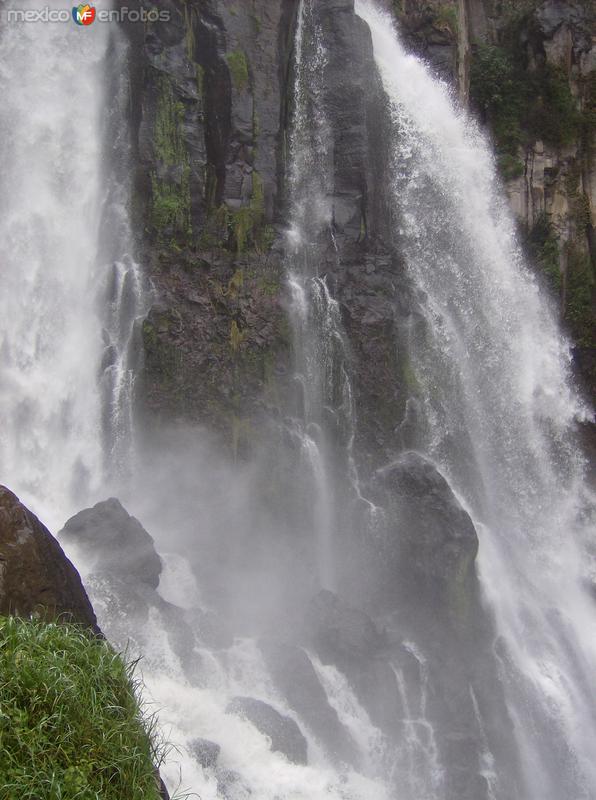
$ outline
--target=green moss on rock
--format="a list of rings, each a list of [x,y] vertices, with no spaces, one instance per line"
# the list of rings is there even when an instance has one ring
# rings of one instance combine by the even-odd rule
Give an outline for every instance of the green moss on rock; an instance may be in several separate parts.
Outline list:
[[[232,80],[233,85],[236,90],[240,92],[247,88],[249,81],[249,77],[248,64],[245,53],[241,50],[235,50],[226,54],[226,59]]]

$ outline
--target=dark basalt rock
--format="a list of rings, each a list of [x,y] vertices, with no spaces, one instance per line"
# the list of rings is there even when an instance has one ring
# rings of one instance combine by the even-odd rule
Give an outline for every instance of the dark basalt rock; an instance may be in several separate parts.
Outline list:
[[[433,608],[436,613],[463,621],[466,617],[476,585],[474,562],[478,549],[478,539],[472,520],[459,503],[445,479],[431,462],[415,452],[405,452],[397,461],[378,471],[376,481],[383,506],[389,510],[387,517],[390,521],[381,555],[384,566],[381,591],[386,593],[385,599],[392,603],[398,598],[407,600],[408,605],[422,605]]]
[[[80,623],[99,633],[95,615],[77,571],[68,559],[55,539],[34,514],[27,509],[11,491],[0,485],[0,614],[5,615],[13,614],[22,617],[39,616],[51,620],[59,619],[65,621]]]
[[[140,652],[147,652],[148,644],[143,638],[149,615],[154,614],[159,617],[173,651],[179,659],[189,681],[196,683],[201,680],[201,661],[193,649],[201,631],[196,619],[203,613],[198,609],[187,616],[184,610],[164,600],[157,591],[162,567],[161,560],[156,551],[152,538],[138,521],[128,513],[117,499],[111,498],[79,513],[70,519],[58,535],[61,540],[81,552],[87,569],[86,584],[101,619],[105,620],[106,634],[116,647],[126,648],[130,638],[130,631],[134,629],[136,639],[133,643]]]
[[[340,722],[336,711],[330,705],[324,690],[305,651],[295,646],[268,639],[259,641],[259,646],[274,682],[285,698],[288,704],[321,741],[331,756],[341,761],[357,763],[357,752],[353,740]]]
[[[189,745],[189,750],[203,769],[215,768],[221,750],[220,745],[214,742],[202,738],[198,738],[191,741]]]
[[[551,38],[563,24],[570,29],[575,44],[581,46],[583,50],[587,52],[591,46],[590,28],[593,24],[593,11],[588,8],[589,3],[566,0],[547,0],[541,3],[535,12],[535,18],[544,37]]]
[[[324,589],[313,600],[308,610],[307,619],[313,642],[319,655],[325,663],[374,657],[383,643],[383,639],[373,621],[366,613],[343,604],[333,592]]]
[[[158,586],[162,566],[161,561],[154,548],[153,540],[140,523],[128,513],[117,499],[112,498],[97,504],[92,508],[83,510],[66,522],[58,537],[69,545],[75,545],[81,548],[92,572],[99,566],[101,572],[116,577],[120,577],[127,581],[136,580],[154,589]]]
[[[234,697],[225,711],[245,718],[249,721],[262,733],[271,739],[271,749],[282,753],[292,763],[305,765],[307,761],[307,742],[295,720],[281,714],[265,702],[249,697]]]

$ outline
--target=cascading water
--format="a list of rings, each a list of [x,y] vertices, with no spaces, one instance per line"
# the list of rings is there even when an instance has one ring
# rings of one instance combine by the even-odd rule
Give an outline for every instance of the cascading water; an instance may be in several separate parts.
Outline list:
[[[417,700],[408,696],[408,691],[402,670],[397,666],[393,665],[398,691],[403,707],[405,715],[403,722],[404,731],[402,748],[405,756],[398,765],[401,769],[394,777],[395,783],[403,785],[405,791],[419,800],[432,800],[443,795],[444,771],[440,763],[434,728],[427,715],[428,693],[428,673],[425,659],[418,650],[415,644],[406,642],[404,646],[419,665],[420,683]]]
[[[101,146],[104,59],[108,48],[108,33],[104,25],[89,31],[74,31],[62,23],[5,25],[1,42],[0,80],[4,99],[0,113],[0,131],[3,143],[0,179],[2,183],[0,255],[4,284],[0,300],[0,417],[0,462],[3,479],[51,525],[61,521],[97,483],[101,470],[100,405],[96,387],[101,351],[101,319],[95,301],[100,280],[96,262],[102,195]],[[36,7],[35,2],[23,3],[23,10]]]
[[[317,496],[314,525],[318,546],[318,561],[321,585],[331,588],[335,582],[332,565],[333,561],[334,512],[333,483],[330,477],[330,455],[324,441],[325,415],[333,415],[341,426],[351,426],[353,415],[349,378],[344,365],[345,353],[338,302],[331,297],[322,269],[326,244],[333,241],[332,212],[330,200],[332,166],[330,162],[331,133],[324,111],[324,70],[327,58],[315,5],[311,0],[301,0],[298,12],[294,65],[294,110],[291,122],[289,180],[290,227],[288,234],[288,277],[296,359],[296,380],[300,388],[302,419],[299,426],[304,451],[308,458]]]
[[[596,721],[593,713],[595,642],[592,600],[582,584],[592,503],[585,485],[585,465],[573,429],[586,412],[571,387],[569,348],[558,330],[553,311],[525,266],[497,179],[491,151],[473,121],[456,107],[448,91],[419,60],[405,53],[388,17],[365,0],[357,0],[357,12],[370,26],[377,63],[390,104],[394,131],[392,175],[396,243],[404,257],[408,275],[420,295],[420,310],[424,321],[410,331],[410,361],[416,373],[417,401],[422,410],[418,448],[430,457],[449,478],[475,520],[480,534],[479,568],[484,592],[496,616],[499,635],[497,651],[525,775],[524,797],[542,800],[593,797],[596,792]]]
[[[106,89],[107,59],[113,55],[122,67],[125,45],[111,26],[102,23],[83,30],[69,22],[10,23],[3,28],[0,73],[4,99],[0,116],[3,149],[0,176],[2,183],[2,232],[0,248],[4,285],[0,301],[0,418],[0,476],[48,523],[55,527],[77,508],[96,497],[106,479],[123,470],[131,435],[132,371],[132,329],[143,303],[143,287],[138,268],[131,255],[132,239],[127,213],[128,163],[108,173],[102,165],[107,162],[104,141],[109,140],[109,157],[125,159],[127,132],[122,123],[127,82],[122,70],[114,69],[119,84],[112,98],[114,132],[106,130]],[[38,9],[32,1],[18,7],[22,12]],[[64,10],[55,1],[49,8]]]

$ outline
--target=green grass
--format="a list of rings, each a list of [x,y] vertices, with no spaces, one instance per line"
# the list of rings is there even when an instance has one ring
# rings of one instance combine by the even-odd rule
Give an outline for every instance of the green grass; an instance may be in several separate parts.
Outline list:
[[[76,626],[0,617],[0,797],[5,800],[159,800],[154,768],[161,763],[165,751],[156,739],[154,718],[144,715],[139,699],[139,682],[134,673],[134,665],[127,664],[106,643]]]

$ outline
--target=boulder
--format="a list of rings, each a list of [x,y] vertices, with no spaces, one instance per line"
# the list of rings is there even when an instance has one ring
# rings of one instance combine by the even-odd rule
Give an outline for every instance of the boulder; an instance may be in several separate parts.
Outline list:
[[[56,540],[34,514],[27,509],[11,491],[0,485],[0,615],[12,614],[24,617],[36,616],[80,623],[99,633],[96,617],[77,571],[64,553]]]
[[[281,714],[268,704],[260,700],[248,697],[234,697],[225,711],[243,717],[253,724],[259,731],[271,739],[271,750],[281,752],[292,763],[305,765],[307,761],[307,742],[295,720]]]
[[[153,540],[137,519],[130,515],[116,498],[110,498],[78,513],[68,521],[58,535],[59,539],[67,544],[80,548],[91,571],[96,571],[129,581],[133,579],[156,589],[158,585],[162,566],[161,561],[155,550]]]
[[[377,472],[376,479],[381,505],[388,509],[385,539],[381,546],[378,565],[381,602],[394,608],[405,598],[410,606],[431,607],[435,613],[442,615],[444,611],[451,619],[466,617],[476,584],[474,563],[478,548],[478,538],[470,516],[461,506],[446,480],[431,462],[416,452],[406,452],[396,461]]]

